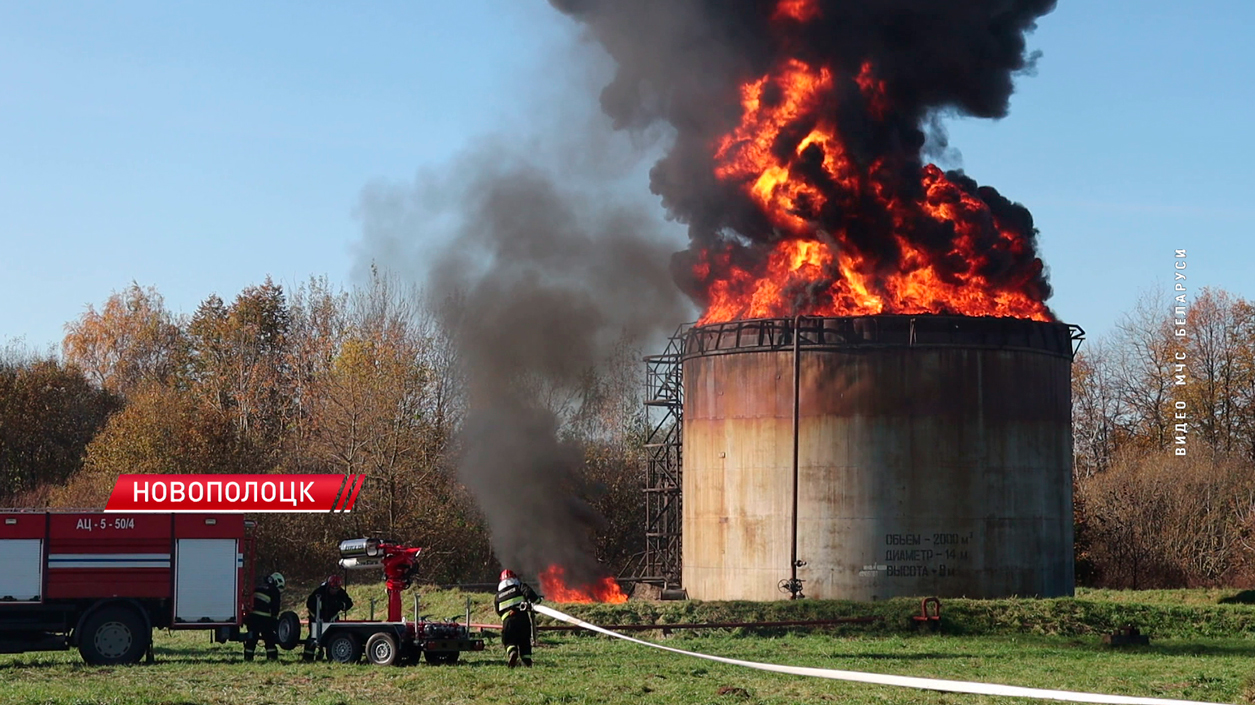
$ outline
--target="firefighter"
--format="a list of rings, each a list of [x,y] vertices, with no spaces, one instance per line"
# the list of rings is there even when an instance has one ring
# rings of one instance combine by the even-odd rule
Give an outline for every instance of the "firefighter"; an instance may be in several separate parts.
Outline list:
[[[308,596],[306,604],[309,617],[309,637],[306,642],[303,657],[304,661],[311,662],[315,659],[317,621],[320,616],[323,623],[334,621],[339,613],[348,611],[353,605],[352,599],[342,587],[342,578],[334,573]],[[322,649],[317,650],[323,654]]]
[[[520,662],[526,667],[531,667],[532,663],[531,653],[532,647],[533,621],[531,605],[541,599],[530,586],[522,582],[511,570],[507,569],[501,572],[495,603],[496,610],[502,619],[502,642],[506,649],[507,660],[510,668],[517,667]]]
[[[278,661],[277,630],[281,594],[287,584],[282,573],[275,572],[266,578],[264,585],[258,586],[253,593],[253,608],[245,617],[245,623],[249,630],[244,639],[244,661],[253,661],[258,640],[264,640],[266,647],[266,656],[268,661]]]

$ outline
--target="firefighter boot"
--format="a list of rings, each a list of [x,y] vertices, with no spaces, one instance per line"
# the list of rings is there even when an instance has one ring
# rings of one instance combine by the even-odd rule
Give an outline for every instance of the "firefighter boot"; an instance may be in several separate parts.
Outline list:
[[[315,659],[315,643],[312,637],[306,641],[303,654],[302,660],[307,663],[313,662]]]
[[[253,661],[255,652],[256,644],[250,644],[245,643],[243,657],[245,662],[249,662]]]
[[[528,668],[532,667],[533,663],[530,656],[523,656],[522,661],[523,665]]]
[[[508,667],[513,669],[519,665],[520,657],[519,647],[512,645],[507,647]]]
[[[266,647],[266,657],[267,661],[277,661],[279,658],[278,650],[277,647],[269,643]]]

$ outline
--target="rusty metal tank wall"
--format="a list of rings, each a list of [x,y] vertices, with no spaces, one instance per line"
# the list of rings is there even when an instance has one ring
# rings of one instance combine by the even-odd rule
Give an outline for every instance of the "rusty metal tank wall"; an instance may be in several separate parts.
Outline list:
[[[1064,324],[984,318],[875,316],[858,318],[802,319],[798,324],[797,511],[793,509],[794,320],[746,321],[692,329],[683,343],[683,583],[691,599],[787,600],[796,515],[798,578],[807,598],[873,600],[901,596],[977,597],[1072,595],[1074,589],[1070,383],[1075,329]]]

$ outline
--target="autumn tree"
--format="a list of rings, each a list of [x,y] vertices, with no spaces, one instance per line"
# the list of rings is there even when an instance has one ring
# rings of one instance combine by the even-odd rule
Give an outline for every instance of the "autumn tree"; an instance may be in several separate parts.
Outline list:
[[[186,347],[186,342],[178,321],[164,306],[164,301],[155,288],[141,288],[136,282],[126,289],[112,294],[99,311],[90,305],[80,318],[66,325],[67,332],[62,344],[63,357],[67,362],[80,368],[92,382],[106,390],[126,397],[145,385],[172,383],[179,371]]]
[[[373,489],[365,500],[363,518],[372,514],[384,532],[401,532],[432,544],[433,553],[454,549],[433,528],[458,522],[446,456],[448,437],[438,426],[439,392],[430,362],[433,349],[430,331],[422,325],[421,294],[377,273],[367,285],[353,293],[350,302],[348,335],[343,340],[323,390],[324,447],[327,459],[349,471],[365,473]]]
[[[288,366],[292,375],[294,411],[289,436],[288,469],[306,472],[322,472],[327,466],[320,449],[315,446],[322,432],[319,426],[322,403],[320,396],[333,369],[338,353],[348,334],[348,293],[333,287],[326,278],[314,278],[297,288],[290,305],[291,328],[288,340]]]
[[[1222,291],[1203,289],[1183,314],[1166,301],[1144,296],[1133,312],[1123,317],[1113,336],[1090,345],[1075,361],[1073,395],[1078,547],[1098,584],[1116,587],[1165,587],[1218,584],[1255,568],[1255,430],[1255,310],[1249,302]]]
[[[1107,341],[1094,341],[1078,353],[1074,361],[1072,375],[1074,471],[1079,478],[1107,470],[1117,449],[1127,438],[1125,427],[1127,416],[1126,396],[1122,389],[1113,364],[1113,352]]]
[[[1133,310],[1121,317],[1111,342],[1113,355],[1112,366],[1114,379],[1120,393],[1123,411],[1114,420],[1127,441],[1144,448],[1165,449],[1172,443],[1175,355],[1180,345],[1174,337],[1169,303],[1147,293],[1138,302]]]
[[[577,389],[578,404],[566,419],[563,435],[580,443],[584,450],[582,495],[605,521],[594,534],[593,543],[598,559],[609,573],[617,573],[637,554],[644,550],[646,517],[644,495],[645,439],[648,434],[643,381],[643,351],[636,340],[622,336],[612,348],[608,357],[583,375]]]
[[[597,560],[607,567],[607,572],[616,574],[635,556],[644,550],[646,517],[642,468],[646,460],[643,446],[644,436],[630,435],[617,442],[589,441],[584,444],[585,454],[584,476],[586,497],[590,504],[604,518],[604,526],[593,536]]]
[[[265,471],[264,455],[245,438],[238,434],[231,419],[224,413],[191,395],[171,387],[152,386],[133,396],[124,409],[112,417],[97,437],[88,445],[84,467],[53,500],[63,506],[103,506],[118,474],[186,474],[255,473]]]
[[[1252,374],[1255,369],[1255,326],[1251,304],[1222,291],[1204,289],[1189,307],[1185,323],[1187,334],[1184,350],[1187,382],[1178,395],[1185,402],[1190,424],[1196,440],[1214,453],[1237,454],[1253,461],[1251,428],[1255,415],[1251,394],[1255,384]]]
[[[456,413],[457,374],[449,369],[449,346],[440,344],[423,293],[376,273],[368,283],[348,293],[335,290],[324,280],[313,280],[299,288],[292,304],[287,367],[291,370],[297,407],[291,429],[288,463],[305,471],[366,475],[367,484],[352,515],[335,522],[334,532],[401,536],[426,547],[423,569],[426,578],[454,581],[468,572],[481,572],[487,560],[487,544],[480,519],[466,492],[454,481],[449,458]],[[333,547],[338,537],[327,533],[329,524],[320,520],[316,524],[297,521],[269,532],[272,541],[304,556],[310,536],[320,536],[324,546]],[[325,564],[334,558],[325,548],[310,551],[307,559]]]
[[[264,284],[243,290],[228,307],[218,296],[211,296],[202,303],[188,325],[188,369],[191,389],[213,407],[230,418],[239,433],[257,447],[265,449],[277,464],[280,445],[294,412],[294,387],[288,344],[291,316],[282,287],[267,279]]]
[[[369,281],[345,292],[315,278],[297,288],[291,299],[269,279],[228,299],[208,296],[185,323],[167,314],[156,291],[133,286],[72,325],[64,346],[67,356],[81,362],[95,384],[125,395],[126,403],[79,452],[87,461],[51,499],[57,505],[100,505],[120,473],[241,473],[280,472],[363,474],[367,479],[354,511],[348,515],[260,517],[258,532],[262,564],[308,578],[333,568],[337,541],[351,535],[389,535],[425,546],[422,578],[443,583],[487,579],[497,571],[483,514],[456,472],[468,401],[468,377],[456,339],[460,324],[476,314],[457,291],[443,291],[439,299],[373,270]],[[561,443],[575,460],[567,493],[602,517],[591,541],[607,572],[615,572],[642,544],[641,444],[644,432],[639,342],[623,339],[607,358],[557,384],[524,378],[510,380],[553,415]]]
[[[1233,426],[1235,435],[1234,454],[1244,459],[1248,464],[1255,465],[1255,304],[1240,299],[1233,304],[1232,319],[1239,347],[1234,362],[1234,381],[1232,386],[1235,421]]]
[[[1210,586],[1219,584],[1249,563],[1252,522],[1255,517],[1255,474],[1239,461],[1203,452],[1183,458],[1158,451],[1136,450],[1121,453],[1109,470],[1079,481],[1079,496],[1090,522],[1089,557],[1097,572],[1098,585],[1120,588]]]
[[[0,359],[0,502],[9,502],[18,494],[65,482],[81,468],[87,446],[109,417],[121,407],[121,399],[112,393],[93,386],[80,370],[52,358],[9,356]]]

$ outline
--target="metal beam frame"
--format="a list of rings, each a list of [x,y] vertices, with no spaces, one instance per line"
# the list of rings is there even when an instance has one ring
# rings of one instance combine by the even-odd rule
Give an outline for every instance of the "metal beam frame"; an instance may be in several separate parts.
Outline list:
[[[646,357],[646,409],[650,430],[645,445],[647,455],[645,482],[646,522],[645,531],[646,545],[640,580],[660,584],[665,588],[680,588],[682,561],[682,442],[683,386],[681,356],[684,338],[688,329],[687,325],[679,328],[669,340],[663,354]]]

